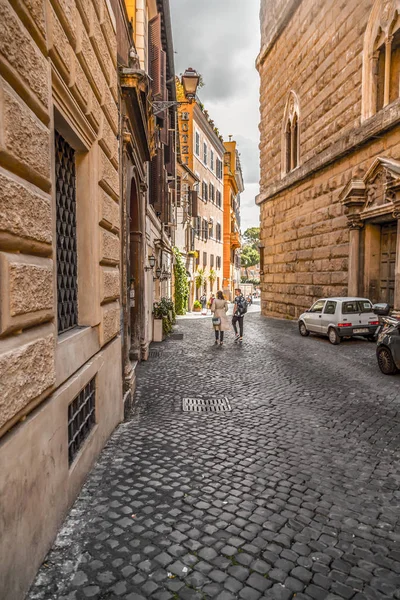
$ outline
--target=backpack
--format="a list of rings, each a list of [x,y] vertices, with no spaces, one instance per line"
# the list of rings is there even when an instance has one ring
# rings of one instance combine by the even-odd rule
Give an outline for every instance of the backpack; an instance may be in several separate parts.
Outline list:
[[[247,313],[247,303],[246,299],[242,296],[240,296],[237,304],[239,315],[241,316]]]

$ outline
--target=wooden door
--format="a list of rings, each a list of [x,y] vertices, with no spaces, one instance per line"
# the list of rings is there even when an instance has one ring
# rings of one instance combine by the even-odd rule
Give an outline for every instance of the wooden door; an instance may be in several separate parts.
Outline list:
[[[384,224],[381,229],[381,245],[380,268],[380,291],[379,302],[387,302],[393,306],[394,302],[395,274],[396,253],[397,223]]]

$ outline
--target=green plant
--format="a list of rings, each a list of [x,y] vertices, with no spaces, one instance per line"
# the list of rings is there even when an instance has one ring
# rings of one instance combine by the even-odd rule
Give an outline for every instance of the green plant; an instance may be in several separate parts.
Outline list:
[[[198,309],[200,308],[201,310],[202,306],[201,303],[197,300],[195,300],[193,304],[193,309]]]
[[[215,270],[212,268],[210,268],[208,279],[210,283],[211,288],[211,292],[213,290],[213,286],[217,278],[217,274]]]
[[[186,269],[182,255],[177,248],[173,248],[175,259],[174,267],[175,285],[174,296],[175,294],[175,306],[176,314],[185,315],[186,312],[189,294],[189,284]]]
[[[198,268],[198,269],[195,275],[195,284],[197,289],[203,287],[206,281],[205,270],[202,268]]]
[[[168,335],[172,330],[172,324],[168,316],[163,316],[162,320],[163,322],[163,331],[164,335]]]

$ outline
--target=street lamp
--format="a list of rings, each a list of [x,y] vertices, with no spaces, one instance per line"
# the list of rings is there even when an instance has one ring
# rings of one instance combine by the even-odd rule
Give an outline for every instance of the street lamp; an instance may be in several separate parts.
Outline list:
[[[189,100],[189,103],[192,103],[196,96],[197,89],[200,81],[200,75],[192,68],[188,68],[182,76],[181,80],[186,98]]]
[[[149,258],[148,256],[149,267],[145,266],[145,269],[146,271],[151,270],[153,269],[156,263],[156,259],[153,254]]]
[[[155,116],[161,113],[165,110],[171,107],[183,105],[187,104],[191,104],[195,100],[196,96],[197,89],[200,81],[200,76],[193,68],[188,68],[184,73],[181,78],[181,82],[183,87],[185,96],[187,100],[182,102],[180,101],[153,101],[152,103],[153,113]]]

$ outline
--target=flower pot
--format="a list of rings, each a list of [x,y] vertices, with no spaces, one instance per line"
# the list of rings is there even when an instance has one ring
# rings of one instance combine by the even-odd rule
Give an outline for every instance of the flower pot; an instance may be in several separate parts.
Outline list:
[[[153,341],[156,342],[162,342],[163,340],[163,320],[161,319],[155,319],[154,317],[153,322]]]
[[[202,308],[200,307],[194,307],[193,310],[193,312],[201,312]]]

